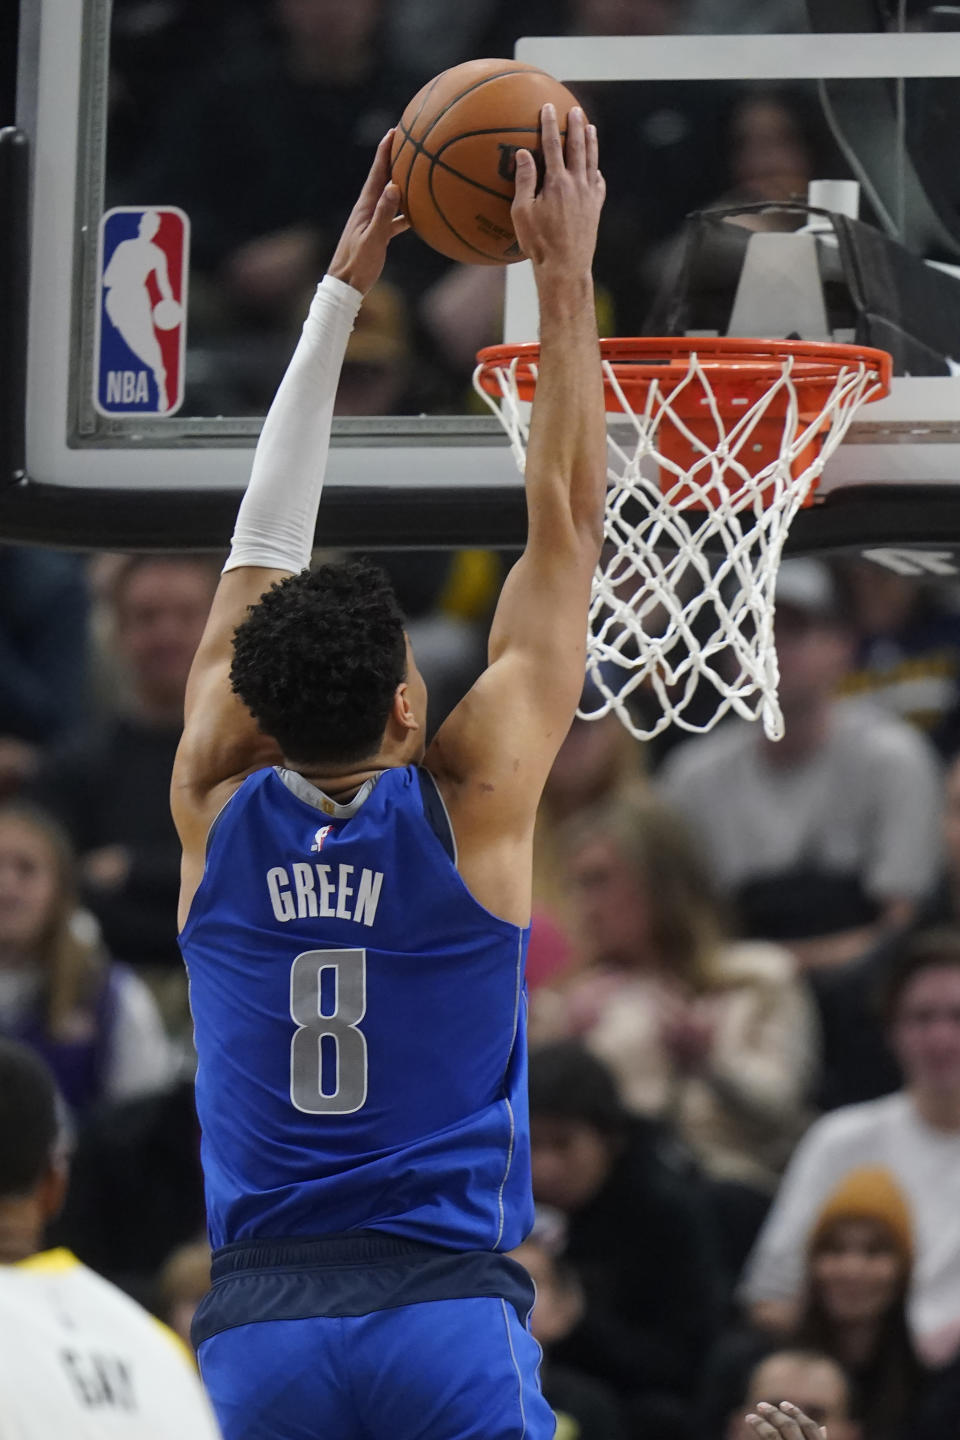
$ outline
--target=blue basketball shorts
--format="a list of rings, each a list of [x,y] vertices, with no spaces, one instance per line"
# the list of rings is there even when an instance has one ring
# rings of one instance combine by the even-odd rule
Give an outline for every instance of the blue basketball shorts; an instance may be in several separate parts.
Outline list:
[[[503,1255],[455,1255],[390,1237],[370,1235],[228,1247],[214,1258],[214,1288],[201,1304],[194,1327],[202,1375],[225,1440],[553,1440],[556,1422],[539,1386],[540,1351],[526,1324],[534,1293],[526,1272]]]

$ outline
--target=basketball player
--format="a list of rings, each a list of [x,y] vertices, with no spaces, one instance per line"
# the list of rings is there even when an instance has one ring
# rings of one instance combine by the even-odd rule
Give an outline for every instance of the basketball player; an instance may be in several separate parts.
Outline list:
[[[393,596],[380,572],[357,563],[308,569],[339,368],[360,299],[380,275],[388,240],[402,229],[386,136],[307,319],[303,336],[265,423],[231,549],[188,685],[185,731],[175,766],[171,801],[183,845],[181,941],[190,976],[199,1063],[197,1087],[215,1282],[194,1323],[202,1371],[226,1438],[369,1440],[548,1440],[555,1423],[538,1385],[538,1348],[526,1326],[534,1292],[526,1273],[503,1253],[520,1243],[532,1221],[525,1087],[524,963],[531,903],[531,845],[538,798],[582,691],[589,586],[600,548],[606,476],[605,415],[590,269],[604,192],[594,129],[573,109],[564,153],[556,112],[543,109],[544,182],[529,152],[518,152],[514,225],[540,291],[542,359],[526,469],[529,543],[505,584],[491,632],[489,668],[425,749],[427,697]]]
[[[217,1430],[188,1352],[181,1341],[126,1295],[63,1250],[40,1252],[44,1230],[59,1208],[66,1182],[65,1162],[58,1153],[55,1090],[49,1070],[31,1050],[10,1040],[0,1040],[0,1440],[188,1440],[216,1440]]]

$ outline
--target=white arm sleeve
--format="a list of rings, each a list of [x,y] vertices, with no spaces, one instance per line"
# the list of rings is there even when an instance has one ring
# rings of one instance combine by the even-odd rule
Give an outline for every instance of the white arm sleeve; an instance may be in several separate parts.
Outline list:
[[[328,451],[335,396],[346,347],[363,296],[352,287],[327,274],[315,292],[299,342],[265,420],[255,452],[250,480],[239,509],[225,572],[245,565],[301,572],[309,564]]]

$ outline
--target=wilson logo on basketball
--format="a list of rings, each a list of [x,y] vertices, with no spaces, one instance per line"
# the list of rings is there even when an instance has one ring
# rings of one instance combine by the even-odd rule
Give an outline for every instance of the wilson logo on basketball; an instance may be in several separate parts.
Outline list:
[[[516,171],[516,156],[519,145],[499,143],[498,148],[500,155],[497,174],[504,180],[510,182],[515,181]]]

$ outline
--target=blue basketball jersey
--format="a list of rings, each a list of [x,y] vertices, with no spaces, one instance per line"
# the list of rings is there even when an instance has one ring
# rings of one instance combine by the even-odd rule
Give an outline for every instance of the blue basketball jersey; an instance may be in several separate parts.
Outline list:
[[[518,1245],[532,1224],[527,1112],[524,966],[528,931],[495,917],[472,898],[426,809],[440,800],[428,774],[412,767],[388,769],[364,785],[351,803],[337,806],[296,772],[268,768],[249,777],[231,797],[211,831],[204,874],[180,939],[188,971],[199,1062],[196,1089],[212,1246],[270,1237],[319,1236],[370,1228],[457,1250],[506,1250]]]

